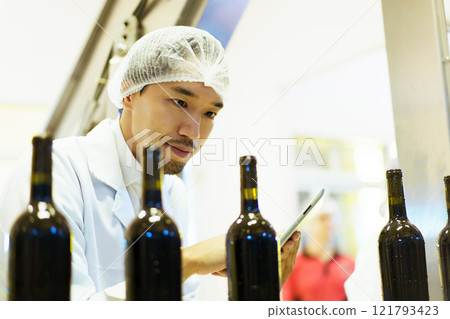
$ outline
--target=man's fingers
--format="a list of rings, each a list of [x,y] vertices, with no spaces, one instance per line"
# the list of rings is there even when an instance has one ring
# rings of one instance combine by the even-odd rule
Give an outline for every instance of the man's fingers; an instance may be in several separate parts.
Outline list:
[[[281,262],[282,266],[281,268],[282,284],[284,284],[291,273],[296,259],[297,251],[298,251],[301,237],[301,233],[297,231],[291,237],[283,247],[281,251]]]
[[[281,250],[282,254],[284,251],[289,251],[295,245],[297,245],[297,249],[298,248],[301,237],[301,233],[298,231],[296,231],[285,244],[282,248]]]
[[[295,241],[299,241],[301,237],[301,232],[297,231],[290,237]]]
[[[217,276],[223,277],[227,277],[227,270],[225,269],[218,271],[212,273],[212,275]]]

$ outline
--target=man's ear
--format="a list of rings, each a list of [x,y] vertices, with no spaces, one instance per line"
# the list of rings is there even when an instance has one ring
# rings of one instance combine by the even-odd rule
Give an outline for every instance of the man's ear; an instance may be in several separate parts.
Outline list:
[[[130,95],[128,96],[124,98],[123,97],[122,103],[124,107],[124,109],[126,109],[131,110],[132,108],[132,99],[133,101],[132,95]]]

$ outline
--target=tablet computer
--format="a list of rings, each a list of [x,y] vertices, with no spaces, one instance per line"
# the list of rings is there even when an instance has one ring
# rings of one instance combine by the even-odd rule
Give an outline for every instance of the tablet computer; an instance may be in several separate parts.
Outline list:
[[[319,191],[319,192],[304,209],[301,214],[297,217],[289,227],[283,234],[280,239],[280,247],[282,248],[284,245],[289,239],[297,229],[300,224],[312,209],[322,197],[325,191],[325,189],[323,189]]]

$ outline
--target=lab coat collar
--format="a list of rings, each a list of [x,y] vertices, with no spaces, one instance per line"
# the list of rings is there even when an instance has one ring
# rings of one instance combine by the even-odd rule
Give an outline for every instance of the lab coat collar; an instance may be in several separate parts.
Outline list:
[[[142,168],[141,164],[137,161],[130,148],[126,142],[120,127],[119,117],[113,121],[112,126],[111,126],[118,157],[119,159],[119,163],[125,185],[127,187],[131,185],[136,183],[141,184],[142,178]]]
[[[97,179],[103,182],[117,191],[121,188],[125,188],[124,182],[122,176],[117,150],[114,140],[113,134],[111,134],[113,122],[111,119],[106,119],[99,123],[91,132],[87,134],[87,149],[89,170]]]
[[[124,182],[117,150],[112,132],[112,128],[114,121],[110,119],[106,119],[99,123],[87,136],[87,149],[88,163],[90,172],[95,178],[111,187],[116,191],[112,212],[126,229],[131,222],[135,218],[135,214],[132,203]]]
[[[136,215],[135,215],[131,199],[126,188],[123,188],[116,192],[115,198],[113,206],[112,211],[114,215],[121,223],[125,229],[128,228],[129,224],[133,221]]]
[[[108,185],[116,191],[113,207],[113,213],[119,220],[126,229],[131,222],[135,218],[135,214],[132,202],[125,183],[120,163],[118,151],[113,132],[114,120],[110,119],[106,119],[101,122],[86,136],[87,140],[87,152],[89,169],[91,174],[100,181]],[[179,177],[167,175],[164,175],[162,188],[163,194],[163,206],[170,207],[165,203],[166,197],[171,191],[174,181]]]

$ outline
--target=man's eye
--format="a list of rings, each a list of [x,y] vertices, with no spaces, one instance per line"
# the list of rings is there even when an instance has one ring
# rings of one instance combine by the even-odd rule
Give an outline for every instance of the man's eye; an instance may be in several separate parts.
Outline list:
[[[183,108],[187,106],[186,102],[182,100],[176,99],[172,99],[173,102],[178,106]]]
[[[210,112],[206,112],[205,115],[210,118],[212,119],[213,118],[217,115],[217,113],[209,111]]]

